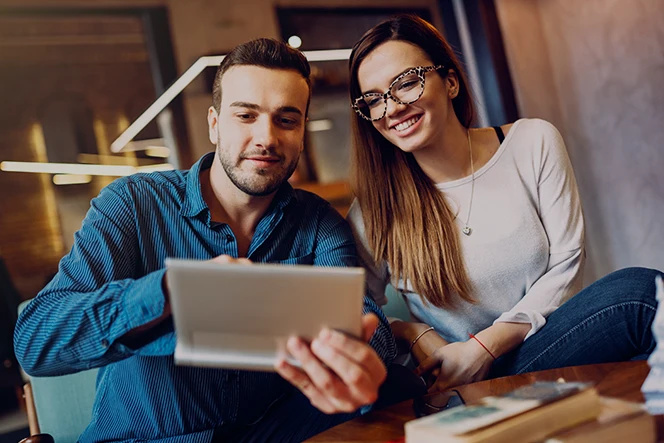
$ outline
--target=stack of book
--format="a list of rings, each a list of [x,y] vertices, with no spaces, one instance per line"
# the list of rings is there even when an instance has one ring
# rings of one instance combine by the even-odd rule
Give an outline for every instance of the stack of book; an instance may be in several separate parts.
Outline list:
[[[650,356],[648,360],[651,369],[641,389],[646,401],[646,406],[651,414],[664,414],[664,301],[664,285],[661,277],[658,276],[656,280],[656,295],[658,302],[658,306],[652,326],[652,331],[657,343],[657,347]]]
[[[477,403],[454,408],[409,422],[405,424],[406,443],[460,442],[467,443],[506,443],[527,442],[572,443],[588,441],[600,441],[604,443],[631,441],[654,442],[656,435],[654,420],[641,405],[620,400],[601,397],[590,384],[581,383],[536,382],[499,397],[486,397]]]

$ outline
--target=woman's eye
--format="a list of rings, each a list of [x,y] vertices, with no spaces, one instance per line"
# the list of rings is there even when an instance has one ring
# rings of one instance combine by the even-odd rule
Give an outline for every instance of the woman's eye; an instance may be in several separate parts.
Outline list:
[[[398,86],[398,90],[407,90],[411,89],[417,85],[419,81],[415,80],[408,80],[401,83]]]
[[[369,98],[365,98],[365,100],[366,104],[370,107],[374,107],[380,104],[382,100],[382,98],[380,97],[367,97]]]

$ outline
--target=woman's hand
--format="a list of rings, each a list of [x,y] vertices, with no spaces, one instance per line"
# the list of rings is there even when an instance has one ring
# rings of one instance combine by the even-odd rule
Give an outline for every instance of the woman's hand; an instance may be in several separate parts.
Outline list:
[[[423,376],[438,369],[439,372],[433,385],[429,388],[429,392],[444,391],[453,387],[482,380],[486,377],[493,362],[493,357],[480,345],[474,339],[466,342],[456,342],[440,347],[421,363],[416,370],[416,375]]]
[[[449,343],[445,340],[434,330],[429,330],[420,337],[410,351],[418,364],[422,364],[425,360],[433,355],[438,349],[448,345]]]
[[[425,360],[428,357],[437,349],[448,344],[435,330],[431,330],[428,324],[416,322],[406,322],[398,320],[391,323],[391,327],[396,340],[401,343],[406,349],[410,349],[413,356],[418,364]],[[417,339],[415,345],[411,346],[413,341]]]

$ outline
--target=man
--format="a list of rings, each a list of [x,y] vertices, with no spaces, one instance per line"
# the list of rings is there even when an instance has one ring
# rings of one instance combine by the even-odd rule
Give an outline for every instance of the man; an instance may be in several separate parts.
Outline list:
[[[335,331],[325,330],[309,344],[296,337],[288,340],[288,349],[301,364],[301,369],[280,360],[273,373],[174,366],[172,355],[175,345],[163,263],[166,257],[209,259],[221,262],[281,262],[330,266],[350,266],[356,264],[355,247],[347,224],[324,200],[303,191],[294,191],[287,182],[302,150],[306,118],[311,91],[308,63],[300,52],[274,40],[260,39],[236,47],[221,63],[215,81],[212,106],[208,111],[209,135],[217,150],[201,158],[190,170],[132,176],[114,181],[93,200],[70,253],[62,259],[58,274],[22,313],[15,332],[16,352],[23,368],[33,376],[60,375],[100,366],[96,399],[91,422],[79,441],[156,441],[167,442],[254,441],[299,441],[353,416],[360,407],[373,402],[386,375],[385,366],[394,355],[394,343],[385,318],[373,302],[365,298],[364,334],[373,347]]]

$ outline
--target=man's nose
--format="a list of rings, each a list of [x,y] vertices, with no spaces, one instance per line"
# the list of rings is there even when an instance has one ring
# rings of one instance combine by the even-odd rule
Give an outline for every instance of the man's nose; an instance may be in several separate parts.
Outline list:
[[[255,127],[254,140],[256,146],[262,147],[268,149],[274,147],[277,143],[279,130],[275,124],[271,119],[264,119],[258,122]]]

